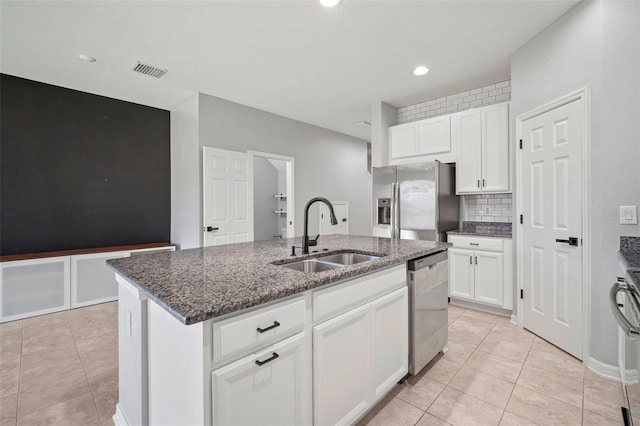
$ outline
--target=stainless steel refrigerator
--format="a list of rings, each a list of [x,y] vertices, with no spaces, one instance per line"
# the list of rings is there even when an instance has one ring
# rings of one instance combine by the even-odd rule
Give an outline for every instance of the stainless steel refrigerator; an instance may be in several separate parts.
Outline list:
[[[447,241],[446,231],[459,229],[459,201],[455,191],[455,166],[436,161],[432,162],[373,168],[373,222],[372,236],[377,237],[438,241]]]

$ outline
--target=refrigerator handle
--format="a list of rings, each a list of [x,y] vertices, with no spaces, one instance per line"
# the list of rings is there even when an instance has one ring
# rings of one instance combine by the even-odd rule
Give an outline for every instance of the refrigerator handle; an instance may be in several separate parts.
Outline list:
[[[400,185],[397,182],[393,184],[392,191],[393,191],[392,206],[392,238],[396,239],[400,239],[400,206],[399,189]]]

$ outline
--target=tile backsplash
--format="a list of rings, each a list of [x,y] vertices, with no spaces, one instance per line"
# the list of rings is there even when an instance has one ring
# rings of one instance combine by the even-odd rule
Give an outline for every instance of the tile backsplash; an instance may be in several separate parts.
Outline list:
[[[487,222],[495,222],[512,223],[513,219],[512,200],[512,194],[480,194],[476,195],[463,195],[464,217],[464,221]]]
[[[405,106],[398,108],[397,120],[397,124],[401,124],[453,113],[466,110],[472,108],[510,101],[511,97],[511,91],[510,80],[506,80],[501,82],[466,91],[453,94],[436,99],[429,100],[415,104]]]

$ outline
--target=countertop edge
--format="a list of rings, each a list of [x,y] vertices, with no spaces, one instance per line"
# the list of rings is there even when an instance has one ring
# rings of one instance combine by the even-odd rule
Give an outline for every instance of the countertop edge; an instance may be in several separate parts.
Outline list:
[[[447,231],[447,235],[454,235],[467,236],[478,237],[495,238],[512,239],[512,234],[492,233],[477,233],[454,230],[452,231]]]
[[[447,250],[453,244],[446,242],[440,242],[444,246],[421,250],[417,253],[401,256],[391,261],[370,265],[367,269],[351,271],[338,279],[332,279],[329,276],[327,281],[311,282],[306,285],[278,295],[272,299],[268,300],[262,300],[256,303],[249,301],[243,300],[244,303],[237,302],[229,308],[217,313],[208,314],[191,317],[183,315],[170,306],[157,295],[150,291],[143,285],[134,278],[124,273],[111,264],[109,259],[106,263],[113,271],[132,285],[148,298],[160,306],[185,325],[191,325],[241,312],[248,309],[254,309],[259,306],[275,302],[297,294],[301,294],[307,291],[341,283],[363,276],[396,266],[400,265],[414,259],[426,256]]]

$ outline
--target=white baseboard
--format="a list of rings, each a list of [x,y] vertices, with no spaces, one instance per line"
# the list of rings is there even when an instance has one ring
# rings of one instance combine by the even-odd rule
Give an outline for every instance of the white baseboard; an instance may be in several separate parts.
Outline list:
[[[515,325],[518,326],[519,326],[518,322],[518,318],[514,313],[513,315],[512,313],[510,322]]]
[[[454,297],[450,297],[450,304],[456,306],[464,308],[471,309],[492,314],[497,315],[511,317],[513,311],[505,309],[465,300],[459,299]]]
[[[121,407],[119,403],[116,406],[116,411],[112,418],[115,426],[129,426],[128,420],[127,419],[124,413],[121,409]]]
[[[616,366],[604,363],[591,357],[590,357],[585,365],[586,368],[602,377],[618,382],[621,382],[620,371],[617,365]]]

